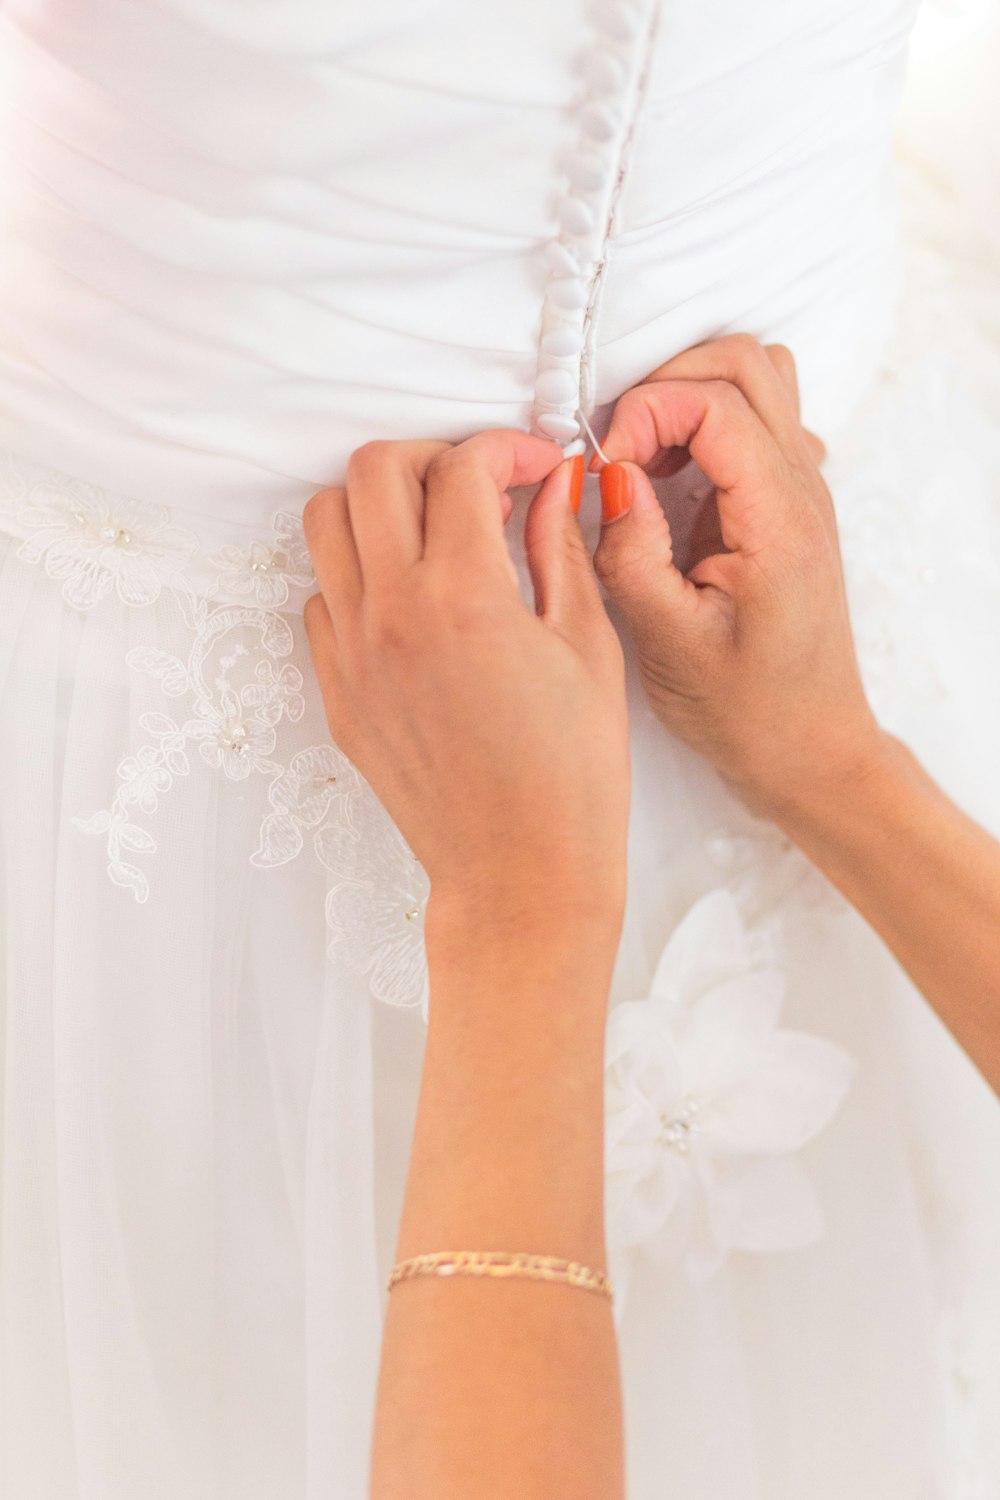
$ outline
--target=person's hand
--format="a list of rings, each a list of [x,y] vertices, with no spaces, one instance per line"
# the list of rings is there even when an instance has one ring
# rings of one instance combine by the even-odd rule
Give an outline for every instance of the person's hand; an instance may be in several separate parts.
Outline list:
[[[881,738],[861,684],[848,613],[833,501],[817,466],[823,446],[800,426],[794,362],[788,350],[735,335],[697,346],[669,361],[619,399],[603,448],[612,462],[602,472],[605,523],[594,559],[598,575],[631,631],[646,687],[657,715],[672,732],[706,756],[758,811],[777,816],[779,809],[865,767]],[[646,472],[667,473],[690,454],[716,489],[720,544],[683,575],[674,565],[669,527]]]
[[[629,769],[622,652],[605,610],[574,513],[582,480],[582,459],[563,463],[557,445],[513,431],[491,431],[456,446],[430,442],[372,442],[351,456],[344,488],[323,489],[305,507],[305,528],[321,591],[306,604],[306,623],[332,736],[373,787],[430,876],[432,907],[450,893],[478,900],[485,920],[532,909],[543,923],[555,907],[605,912],[611,929],[619,922],[623,900]],[[504,535],[509,487],[543,481],[527,515],[526,548],[537,603],[534,611],[522,601]]]

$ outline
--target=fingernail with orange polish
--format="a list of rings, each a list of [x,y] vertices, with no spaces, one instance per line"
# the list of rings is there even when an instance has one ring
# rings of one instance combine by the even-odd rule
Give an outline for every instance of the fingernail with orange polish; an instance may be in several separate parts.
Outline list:
[[[575,514],[579,514],[584,478],[584,459],[582,454],[576,454],[571,461],[569,488],[569,497],[571,506]]]
[[[630,502],[630,477],[625,465],[615,462],[606,465],[601,472],[600,483],[602,502],[602,519],[605,524],[616,519],[628,512]]]

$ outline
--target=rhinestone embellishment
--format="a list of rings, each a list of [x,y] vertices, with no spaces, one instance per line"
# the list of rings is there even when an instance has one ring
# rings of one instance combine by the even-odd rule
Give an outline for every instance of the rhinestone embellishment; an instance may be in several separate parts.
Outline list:
[[[672,1114],[661,1113],[660,1118],[662,1126],[661,1139],[666,1146],[682,1155],[688,1153],[692,1147],[692,1139],[698,1132],[697,1120],[698,1108],[697,1104],[689,1098],[685,1098],[677,1111]]]

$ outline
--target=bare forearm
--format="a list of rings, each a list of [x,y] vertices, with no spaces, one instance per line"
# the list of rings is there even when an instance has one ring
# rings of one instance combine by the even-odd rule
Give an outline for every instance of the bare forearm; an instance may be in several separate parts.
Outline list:
[[[781,811],[779,818],[788,833],[875,928],[993,1087],[1000,1092],[1000,845],[953,804],[900,743],[886,736],[871,765],[849,787],[835,788]]]
[[[456,928],[430,935],[431,1013],[420,1102],[398,1248],[399,1258],[439,1250],[515,1250],[558,1256],[604,1269],[602,1101],[605,1008],[615,934],[559,917],[535,933],[493,934]],[[373,1500],[615,1500],[622,1492],[621,1421],[616,1348],[610,1304],[592,1291],[526,1281],[454,1277],[403,1282],[390,1297],[384,1340],[373,1457]]]

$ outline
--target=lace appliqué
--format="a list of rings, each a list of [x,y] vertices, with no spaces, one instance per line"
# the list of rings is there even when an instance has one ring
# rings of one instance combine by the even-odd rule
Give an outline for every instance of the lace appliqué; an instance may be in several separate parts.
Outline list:
[[[429,989],[422,923],[429,889],[428,877],[367,783],[335,745],[324,745],[301,750],[267,790],[272,810],[264,819],[253,864],[266,867],[286,863],[298,854],[309,832],[317,857],[334,878],[325,902],[331,955],[352,973],[366,977],[376,998],[394,1006],[420,1005],[426,1021]]]
[[[144,712],[137,721],[148,741],[118,763],[118,786],[108,807],[72,821],[79,830],[105,839],[109,878],[143,904],[150,898],[150,880],[135,857],[155,854],[158,842],[142,820],[153,816],[177,779],[190,774],[195,753],[215,772],[233,783],[266,776],[268,803],[251,863],[260,869],[283,865],[301,853],[309,834],[319,864],[334,878],[325,898],[330,957],[354,974],[367,977],[374,996],[391,1005],[428,1005],[422,919],[429,889],[428,879],[366,781],[332,743],[302,748],[289,758],[283,742],[305,713],[303,673],[290,659],[296,644],[289,619],[277,611],[315,582],[300,518],[284,511],[274,516],[269,537],[218,548],[208,559],[210,587],[196,592],[185,566],[200,552],[198,537],[174,524],[166,508],[109,494],[72,478],[47,472],[39,479],[6,455],[0,477],[4,507],[27,533],[18,555],[42,566],[71,606],[89,611],[115,593],[124,605],[153,605],[165,592],[174,600],[190,635],[186,656],[150,646],[129,650],[128,667],[157,679],[166,701],[163,711]]]
[[[125,499],[111,499],[102,490],[67,477],[64,481],[31,485],[28,502],[19,512],[19,521],[30,530],[18,553],[23,559],[42,565],[48,577],[59,583],[66,602],[88,611],[114,591],[124,604],[140,606],[155,603],[166,583],[181,584],[183,565],[199,547],[195,535],[171,524],[168,511],[161,506]]]
[[[213,554],[212,561],[219,571],[220,586],[226,593],[249,596],[259,607],[275,610],[288,602],[291,587],[310,588],[314,582],[313,569],[299,518],[280,512],[273,520],[273,536],[267,543],[256,541],[245,547],[225,546]]]
[[[294,642],[291,628],[284,617],[263,609],[213,604],[178,590],[177,598],[194,635],[187,660],[155,648],[135,648],[125,656],[130,667],[158,678],[165,696],[187,700],[187,716],[150,713],[141,715],[139,724],[151,741],[118,763],[119,784],[110,808],[73,822],[81,830],[106,836],[110,879],[131,891],[140,904],[149,899],[148,877],[124,856],[128,853],[152,853],[157,849],[154,837],[134,821],[136,813],[155,814],[161,795],[170,790],[176,778],[190,772],[190,754],[195,748],[207,765],[235,782],[259,772],[277,778],[284,768],[273,758],[281,719],[297,722],[304,712],[302,673],[284,659],[291,654]],[[260,645],[249,649],[245,634],[257,635]],[[238,636],[227,647],[227,637]]]

